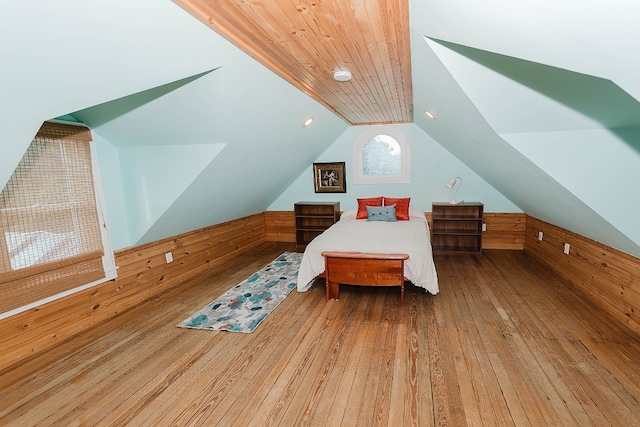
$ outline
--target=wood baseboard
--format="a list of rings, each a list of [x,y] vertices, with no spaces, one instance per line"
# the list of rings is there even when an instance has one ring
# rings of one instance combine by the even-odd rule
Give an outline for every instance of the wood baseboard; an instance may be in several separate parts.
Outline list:
[[[577,234],[529,216],[527,219],[525,251],[538,261],[551,269],[570,284],[596,306],[605,312],[612,318],[634,333],[640,335],[640,259]],[[564,243],[570,243],[569,254],[564,253]],[[538,232],[543,232],[542,241],[538,240]]]

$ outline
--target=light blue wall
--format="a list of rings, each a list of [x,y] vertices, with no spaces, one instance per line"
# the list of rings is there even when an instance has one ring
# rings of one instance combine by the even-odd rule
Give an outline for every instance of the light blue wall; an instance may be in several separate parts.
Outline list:
[[[122,249],[130,246],[126,208],[124,201],[123,186],[121,178],[120,165],[118,149],[98,134],[93,131],[93,136],[99,161],[99,170],[102,183],[104,202],[105,200],[105,214],[113,249]]]
[[[378,185],[368,184],[353,185],[353,146],[360,134],[371,128],[370,126],[349,127],[315,162],[346,162],[346,193],[315,193],[312,164],[287,188],[267,210],[292,211],[294,202],[303,201],[339,201],[343,210],[357,207],[357,198],[375,196],[412,197],[411,206],[430,213],[432,202],[450,201],[451,191],[444,183],[452,177],[459,176],[463,178],[463,184],[457,194],[457,200],[484,202],[487,212],[522,212],[517,207],[414,124],[392,126],[404,133],[410,145],[411,155],[411,183]]]
[[[412,41],[412,58],[415,123],[524,212],[532,216],[636,256],[640,256],[640,246],[628,236],[640,236],[633,209],[621,209],[619,179],[633,182],[639,168],[632,165],[640,159],[630,148],[639,153],[637,133],[640,105],[609,82],[520,60],[508,59],[495,54],[475,52],[471,57],[500,71],[490,71],[468,58],[457,57],[429,39],[414,37]],[[421,113],[421,106],[435,113],[437,120],[431,120]],[[577,188],[574,178],[588,176]],[[617,128],[598,130],[604,123]],[[624,108],[624,114],[611,113],[618,108]]]
[[[0,127],[4,136],[0,141],[0,189],[5,184],[43,121],[64,116],[86,124],[93,132],[103,186],[107,223],[115,250],[155,241],[199,228],[264,211],[301,171],[349,126],[321,104],[289,84],[169,0],[94,0],[90,2],[31,0],[27,2],[0,2]],[[317,120],[306,129],[300,125],[310,115]]]
[[[32,0],[25,2],[0,2],[0,50],[2,61],[0,68],[0,128],[3,132],[3,138],[0,142],[0,188],[4,187],[37,131],[43,122],[81,109],[208,70],[220,65],[209,55],[204,54],[214,33],[170,1],[144,0],[95,0],[84,2],[72,0]]]
[[[177,199],[220,152],[226,144],[221,143],[213,144],[168,145],[133,147],[122,147],[118,149],[123,181],[127,183],[124,189],[124,198],[127,211],[128,229],[131,242],[137,242],[169,207]]]
[[[635,187],[640,181],[640,142],[634,144],[628,141],[640,141],[640,129],[625,129],[605,130],[596,129],[565,132],[545,132],[503,135],[504,139],[511,144],[557,181],[562,183],[564,187],[635,242],[640,242],[640,231],[637,216],[631,213],[640,212],[640,198]]]
[[[116,249],[143,244],[215,224],[264,211],[310,162],[326,149],[344,130],[348,125],[328,110],[238,50],[226,53],[225,65],[211,72],[185,79],[75,112],[73,116],[85,123],[117,150],[119,169],[111,168],[122,182],[122,188],[104,196],[125,213],[107,216],[120,218],[109,226],[114,234],[128,236],[119,240]],[[315,122],[309,127],[301,127],[306,116],[315,116]]]

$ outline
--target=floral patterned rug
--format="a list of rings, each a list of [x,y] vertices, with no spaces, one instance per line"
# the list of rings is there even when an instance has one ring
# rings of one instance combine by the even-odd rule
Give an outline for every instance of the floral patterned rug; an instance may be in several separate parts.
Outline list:
[[[220,330],[235,332],[250,333],[273,311],[296,286],[296,281],[302,254],[293,252],[285,252],[261,270],[255,273],[234,287],[178,325],[178,327],[195,329]]]

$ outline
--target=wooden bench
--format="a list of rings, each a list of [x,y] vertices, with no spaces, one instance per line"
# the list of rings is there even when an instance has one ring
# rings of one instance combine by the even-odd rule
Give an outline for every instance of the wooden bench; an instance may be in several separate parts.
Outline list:
[[[325,260],[326,300],[339,299],[339,284],[343,284],[367,286],[401,286],[401,306],[404,302],[404,261],[409,258],[409,254],[391,253],[343,252],[335,251],[325,251],[321,253]]]

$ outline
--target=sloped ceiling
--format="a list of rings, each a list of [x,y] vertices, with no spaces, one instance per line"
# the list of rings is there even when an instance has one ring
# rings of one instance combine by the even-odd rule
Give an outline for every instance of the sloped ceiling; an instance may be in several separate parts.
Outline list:
[[[424,117],[417,117],[416,124],[422,128],[494,187],[525,212],[539,218],[632,253],[637,252],[637,244],[568,190],[548,173],[500,136],[470,99],[432,49],[433,44],[416,34],[414,41],[414,74],[422,77],[414,81],[416,103],[439,106],[432,109],[438,118],[435,122]],[[570,164],[567,157],[565,163]],[[508,100],[508,96],[501,99]]]
[[[174,0],[197,18],[286,80],[333,111],[351,125],[390,123],[407,123],[412,121],[411,61],[408,0],[364,0],[356,1],[334,0],[289,2],[277,1],[251,1],[231,0],[223,2],[211,0]],[[333,77],[335,71],[351,72],[350,81],[335,81]]]
[[[640,68],[639,58],[626,55],[630,40],[640,38],[640,31],[634,22],[640,15],[640,8],[631,1],[615,1],[606,5],[596,2],[549,4],[525,1],[506,5],[501,2],[479,4],[461,0],[448,2],[412,2],[412,25],[430,48],[423,50],[422,59],[435,55],[430,65],[441,67],[441,79],[450,83],[445,100],[439,105],[452,121],[432,123],[417,117],[417,123],[525,212],[635,255],[639,254],[640,230],[630,213],[640,208],[639,198],[630,196],[623,182],[636,182],[640,179],[639,118],[637,79],[631,79],[629,70]],[[416,80],[418,47],[414,42],[414,86],[422,85],[415,93],[425,94],[438,85]],[[452,102],[459,108],[466,104],[469,112],[451,111]],[[467,142],[452,130],[459,127],[465,130]],[[611,10],[625,11],[625,16],[611,17]],[[416,105],[434,101],[429,97],[415,100]],[[429,78],[432,68],[421,73]],[[454,115],[465,118],[456,124]]]
[[[326,109],[239,51],[235,51],[221,68],[187,79],[191,82],[185,86],[175,83],[72,113],[102,137],[118,146],[125,192],[130,241],[137,245],[266,210],[270,202],[279,195],[288,184],[322,152],[326,144],[336,139],[348,125]],[[177,175],[167,186],[190,175],[189,182],[178,191],[164,191],[150,178],[148,157],[156,155],[154,163],[158,174],[168,167],[167,176]],[[193,153],[202,159],[203,149],[216,146],[222,147],[214,152],[197,175],[191,175],[197,163],[188,160]],[[301,127],[302,123],[309,113],[326,126]],[[121,111],[120,116],[105,121],[108,112]],[[171,149],[173,160],[159,154]],[[140,155],[147,148],[148,156]]]
[[[433,40],[437,43],[434,47],[454,77],[484,114],[491,125],[499,134],[522,132],[559,131],[582,129],[605,128],[615,129],[640,126],[640,103],[612,81],[607,79],[469,47],[439,40]],[[473,84],[473,79],[492,71],[494,85],[482,87]],[[515,90],[517,94],[519,111],[516,115],[511,111],[514,107],[513,103],[504,102],[504,96]],[[475,76],[464,73],[464,65],[458,65],[459,61],[466,61],[468,69]],[[536,98],[549,100],[549,102],[539,102]]]
[[[90,2],[33,0],[29,2],[0,2],[0,52],[3,58],[0,73],[0,129],[4,130],[0,158],[0,187],[6,183],[42,122],[75,111],[185,78],[222,65],[218,60],[228,48],[223,44],[218,45],[218,57],[203,58],[198,55],[208,43],[184,41],[204,36],[206,30],[171,2],[155,2],[147,0],[98,0]]]
[[[102,173],[120,179],[130,198],[139,198],[140,206],[128,204],[129,244],[136,245],[264,210],[349,126],[328,103],[297,89],[169,0],[97,0],[90,2],[35,0],[31,2],[5,2],[0,7],[0,33],[5,66],[0,71],[3,92],[0,119],[8,139],[1,142],[0,182],[7,179],[41,121],[69,114],[93,127],[95,133],[114,147],[120,164]],[[634,54],[640,35],[640,4],[629,0],[567,2],[443,0],[412,0],[410,5],[413,122],[525,212],[640,257],[640,229],[632,213],[640,211],[640,197],[630,183],[640,182],[640,159],[638,113],[640,56]],[[176,156],[174,180],[154,183],[175,187],[161,195],[148,195],[135,174],[153,167],[144,157],[157,146],[165,159]],[[196,153],[203,153],[191,173],[179,173]],[[303,128],[301,124],[308,114],[316,117],[311,127]],[[422,113],[426,108],[437,116],[432,121]]]

